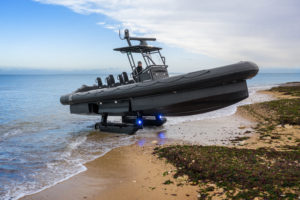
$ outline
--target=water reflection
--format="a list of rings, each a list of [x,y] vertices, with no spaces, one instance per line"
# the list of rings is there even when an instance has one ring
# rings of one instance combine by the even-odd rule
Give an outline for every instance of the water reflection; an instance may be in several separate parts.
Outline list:
[[[138,145],[141,147],[145,145],[146,141],[145,139],[141,139],[138,141]]]
[[[158,143],[161,145],[165,144],[166,140],[166,136],[164,132],[160,132],[157,134],[157,138],[159,139]]]
[[[156,133],[156,139],[152,138],[142,138],[137,141],[139,142],[137,142],[140,147],[144,146],[148,143],[147,142],[149,143],[162,145],[165,144],[167,139],[166,136],[165,132],[160,132]]]

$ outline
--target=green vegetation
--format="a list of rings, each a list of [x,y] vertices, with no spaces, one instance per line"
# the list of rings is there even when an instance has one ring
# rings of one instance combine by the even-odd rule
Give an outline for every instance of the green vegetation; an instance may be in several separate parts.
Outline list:
[[[300,125],[300,98],[296,98],[294,99],[283,99],[260,103],[242,106],[238,109],[243,109],[257,119],[259,123],[257,124],[256,129],[255,127],[256,132],[260,134],[259,138],[271,144],[276,140],[278,141],[290,140],[294,139],[290,136],[278,133],[278,127],[284,127],[287,125]],[[291,148],[278,147],[284,150],[297,150],[297,147]],[[295,138],[296,145],[300,145]]]
[[[169,174],[168,171],[165,171],[163,174],[163,176],[165,176]]]
[[[295,98],[291,99],[284,99],[276,100],[243,106],[238,109],[244,110],[255,118],[259,122],[255,128],[256,132],[260,134],[260,140],[264,140],[270,144],[276,141],[274,140],[281,141],[288,140],[293,141],[295,138],[295,145],[300,145],[299,139],[292,137],[288,135],[283,135],[279,133],[280,127],[285,127],[288,125],[300,125],[300,98]],[[300,97],[300,86],[286,86],[284,87],[280,87],[272,88],[271,91],[277,91],[286,94]],[[286,148],[284,147],[278,147],[284,150],[295,150],[299,149],[297,146],[295,147]]]
[[[252,149],[243,149],[215,146],[204,146],[188,145],[182,146],[178,145],[161,148],[156,148],[154,153],[163,158],[177,167],[177,172],[174,177],[176,178],[183,175],[188,175],[190,181],[200,184],[207,183],[214,183],[218,187],[223,189],[228,198],[233,199],[253,199],[256,197],[260,197],[264,199],[293,199],[299,197],[300,185],[300,153],[297,151],[276,151],[272,149],[267,149],[261,148],[256,150]],[[213,191],[214,187],[211,186],[207,187],[200,187],[201,199],[207,199],[211,198],[208,192]],[[163,184],[169,184],[172,182],[168,180]]]
[[[245,109],[246,111],[265,124],[268,124],[268,126],[263,127],[268,130],[260,130],[268,132],[274,130],[275,126],[279,124],[283,125],[285,124],[296,125],[300,125],[300,98],[293,99],[283,99],[260,103],[242,106],[240,109]],[[270,91],[275,91],[280,92],[284,94],[293,96],[300,97],[300,85],[295,84],[295,86],[283,86],[271,88]]]
[[[242,109],[245,109],[251,114],[255,117],[260,119],[260,121],[262,121],[266,122],[271,126],[265,127],[269,130],[262,130],[265,131],[271,131],[274,129],[275,125],[279,124],[283,125],[285,124],[296,125],[300,125],[300,98],[295,98],[297,99],[287,99],[275,100],[267,102],[257,103],[259,104],[248,105],[242,106]]]
[[[171,184],[175,183],[174,182],[170,180],[166,180],[163,184],[167,185]]]
[[[288,95],[300,97],[300,85],[297,85],[293,86],[281,86],[272,88],[268,91],[274,91],[283,93],[284,95]]]
[[[262,103],[261,104],[264,108],[266,110],[271,110],[276,113],[273,119],[273,120],[278,123],[283,124],[300,125],[300,99],[281,99],[283,100],[279,100]],[[268,119],[271,121],[272,121],[272,119]]]

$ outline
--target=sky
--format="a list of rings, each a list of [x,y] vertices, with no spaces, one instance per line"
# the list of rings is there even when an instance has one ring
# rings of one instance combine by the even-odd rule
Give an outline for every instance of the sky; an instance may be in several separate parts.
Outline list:
[[[125,42],[119,39],[118,30],[128,28],[133,35],[157,37],[157,42],[150,44],[164,47],[162,52],[166,57],[169,71],[180,72],[187,72],[224,65],[246,60],[256,62],[262,69],[272,69],[277,68],[300,69],[300,0],[262,0],[256,1],[234,0],[150,0],[11,0],[0,0],[0,69],[17,69],[64,70],[123,69],[130,68],[126,56],[112,50],[117,47],[126,46]]]

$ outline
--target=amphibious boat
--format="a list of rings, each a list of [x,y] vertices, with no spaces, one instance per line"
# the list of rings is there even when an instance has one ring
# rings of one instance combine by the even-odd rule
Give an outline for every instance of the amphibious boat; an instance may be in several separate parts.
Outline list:
[[[74,114],[97,115],[101,115],[101,121],[94,126],[104,132],[115,132],[132,134],[145,126],[160,126],[166,122],[166,116],[181,116],[199,114],[219,109],[236,103],[248,97],[248,90],[246,80],[255,76],[258,72],[258,66],[252,62],[240,62],[230,65],[173,76],[169,76],[166,60],[160,52],[162,48],[148,45],[146,41],[155,41],[155,38],[130,37],[128,29],[125,29],[123,39],[127,41],[129,46],[113,49],[127,55],[132,72],[129,78],[126,72],[117,75],[118,82],[111,73],[106,79],[106,85],[99,76],[96,80],[98,85],[90,86],[83,86],[72,93],[61,96],[60,101],[63,105],[70,105],[70,112]],[[143,60],[146,65],[142,71],[138,70],[134,59],[133,54],[141,54]],[[122,116],[122,122],[118,123],[107,122],[108,116]],[[139,41],[139,44],[133,46],[132,41]]]

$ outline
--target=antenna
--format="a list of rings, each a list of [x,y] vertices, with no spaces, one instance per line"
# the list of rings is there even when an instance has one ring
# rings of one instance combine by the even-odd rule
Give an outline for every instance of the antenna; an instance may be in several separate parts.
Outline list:
[[[131,44],[130,38],[131,39],[129,35],[129,31],[130,30],[126,29],[124,31],[124,39],[126,39],[128,43],[129,46],[133,46]]]
[[[125,38],[124,36],[122,39],[120,30],[119,28],[119,38],[122,40],[126,39]]]
[[[125,40],[126,38],[127,41],[129,46],[132,46],[130,40],[131,39],[129,35],[129,30],[127,29],[124,30],[124,37],[121,36],[121,33],[119,28],[119,37],[121,40]]]

